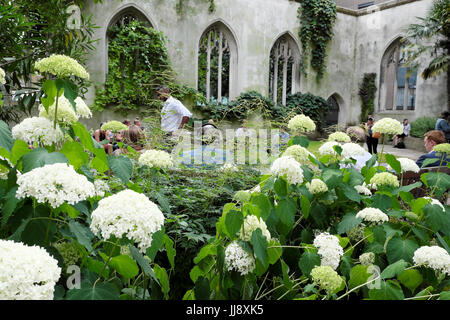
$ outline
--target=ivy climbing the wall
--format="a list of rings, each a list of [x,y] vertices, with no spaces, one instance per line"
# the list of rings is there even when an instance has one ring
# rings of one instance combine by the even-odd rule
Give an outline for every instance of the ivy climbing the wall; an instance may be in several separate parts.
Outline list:
[[[113,26],[109,31],[108,54],[108,73],[104,87],[97,87],[93,109],[99,111],[107,107],[124,114],[134,110],[145,115],[156,109],[159,110],[161,102],[156,99],[156,89],[163,84],[169,87],[173,96],[182,100],[188,98],[194,102],[202,97],[196,90],[181,85],[176,82],[175,73],[171,65],[163,34],[137,20],[132,20],[127,24]]]
[[[363,122],[367,121],[368,115],[373,114],[374,110],[374,101],[377,88],[375,83],[376,77],[376,73],[365,73],[361,84],[359,90],[359,95],[361,99],[362,105],[361,103],[361,108],[360,121]]]
[[[186,13],[186,7],[189,0],[177,0],[176,5],[176,10],[177,14],[181,15],[185,13]],[[208,10],[210,14],[211,13],[214,12],[215,8],[215,1],[213,0],[203,0],[204,2],[208,2],[209,4]]]
[[[333,27],[336,20],[337,12],[336,3],[332,0],[303,0],[301,6],[298,10],[298,17],[300,21],[300,28],[299,35],[302,46],[302,70],[304,75],[307,76],[305,67],[309,57],[311,56],[310,66],[317,72],[317,81],[320,81],[325,72],[326,66],[325,61],[327,56],[326,52],[329,41],[333,38]]]

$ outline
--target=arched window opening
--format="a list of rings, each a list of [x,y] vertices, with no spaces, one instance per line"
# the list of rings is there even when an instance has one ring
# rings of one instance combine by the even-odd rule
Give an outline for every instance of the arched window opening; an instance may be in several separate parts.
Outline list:
[[[397,40],[387,49],[382,61],[380,83],[380,100],[381,108],[384,104],[384,110],[415,110],[416,96],[417,71],[413,70],[405,65],[405,54],[403,51],[403,45],[401,45],[400,40]]]
[[[235,42],[231,34],[224,25],[217,23],[206,30],[200,39],[198,57],[198,90],[206,96],[207,101],[215,101],[219,103],[227,103],[232,96],[231,90],[232,84],[232,71],[235,58],[236,46]]]
[[[281,101],[282,105],[286,105],[286,98],[289,93],[295,94],[299,82],[298,75],[298,66],[300,59],[300,54],[297,46],[294,40],[289,35],[285,34],[277,40],[271,50],[270,57],[269,84],[269,95],[276,104]]]
[[[327,127],[331,126],[339,124],[338,123],[339,115],[339,111],[340,109],[339,104],[335,96],[333,94],[327,101],[329,105],[328,113],[327,114],[325,118],[325,126]]]

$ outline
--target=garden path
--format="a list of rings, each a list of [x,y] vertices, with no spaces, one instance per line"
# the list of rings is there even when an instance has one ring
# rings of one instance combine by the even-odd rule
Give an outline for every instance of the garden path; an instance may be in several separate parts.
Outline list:
[[[401,149],[395,148],[394,149],[392,145],[385,145],[384,148],[383,153],[388,153],[394,155],[398,157],[405,157],[415,161],[423,154],[423,152],[411,149]],[[382,146],[378,144],[378,149],[377,147],[378,152],[380,152]],[[367,150],[367,145],[365,145],[365,149]]]

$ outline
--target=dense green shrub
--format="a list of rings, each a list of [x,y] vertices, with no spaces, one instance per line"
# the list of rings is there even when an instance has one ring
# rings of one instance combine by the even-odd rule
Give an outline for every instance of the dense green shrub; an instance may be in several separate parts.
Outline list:
[[[327,101],[320,96],[316,96],[308,92],[304,94],[299,92],[287,96],[286,107],[284,114],[285,118],[293,111],[297,114],[302,113],[311,118],[316,124],[319,131],[321,131],[325,123],[325,117],[329,109],[329,105]]]
[[[423,138],[425,133],[430,130],[434,130],[437,118],[433,117],[420,117],[415,120],[415,121],[411,122],[411,130],[410,135],[414,137],[416,137]]]
[[[365,73],[361,84],[359,90],[359,95],[362,101],[361,108],[360,121],[363,122],[367,121],[367,116],[373,114],[374,110],[374,101],[377,88],[375,83],[376,77],[376,73]]]
[[[151,174],[145,170],[136,170],[131,179],[141,186],[143,191],[154,202],[160,205],[169,221],[165,226],[166,232],[174,241],[174,246],[177,252],[174,272],[171,276],[171,299],[181,299],[190,285],[189,271],[194,267],[193,260],[197,254],[199,246],[203,246],[211,238],[215,236],[215,227],[223,207],[226,203],[231,202],[236,191],[253,188],[259,181],[259,174],[256,170],[249,168],[241,168],[239,172],[229,174],[225,174],[218,170],[195,168],[186,168],[167,172],[169,175],[155,175],[152,180]],[[170,267],[166,257],[162,257],[158,262],[161,266]]]

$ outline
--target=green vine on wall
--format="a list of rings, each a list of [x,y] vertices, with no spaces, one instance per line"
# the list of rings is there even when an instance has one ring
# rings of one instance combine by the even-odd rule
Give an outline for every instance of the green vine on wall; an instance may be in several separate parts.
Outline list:
[[[189,0],[177,0],[176,7],[176,11],[178,15],[183,15],[186,11],[186,7]],[[211,13],[214,12],[215,8],[215,0],[202,0],[208,2],[209,4],[208,10],[210,14]]]
[[[99,111],[108,108],[126,114],[132,110],[144,114],[160,109],[161,102],[156,98],[156,90],[161,84],[169,87],[173,96],[182,100],[189,99],[195,102],[202,97],[196,90],[179,84],[176,80],[176,75],[171,65],[163,34],[146,25],[140,21],[134,20],[127,25],[121,26],[115,26],[109,30],[108,55],[108,73],[104,87],[97,87],[93,109]]]
[[[377,89],[376,84],[376,73],[365,73],[361,84],[359,90],[359,95],[362,101],[361,108],[360,121],[364,123],[367,119],[368,115],[373,114],[374,110],[374,101]]]
[[[327,54],[326,52],[329,41],[333,38],[333,28],[337,15],[337,10],[335,2],[331,0],[303,0],[301,6],[298,10],[298,17],[300,21],[300,27],[299,36],[302,46],[302,71],[305,76],[307,76],[305,67],[308,59],[311,53],[311,59],[310,63],[313,70],[317,71],[317,81],[320,81],[324,74],[326,67],[325,62]]]

